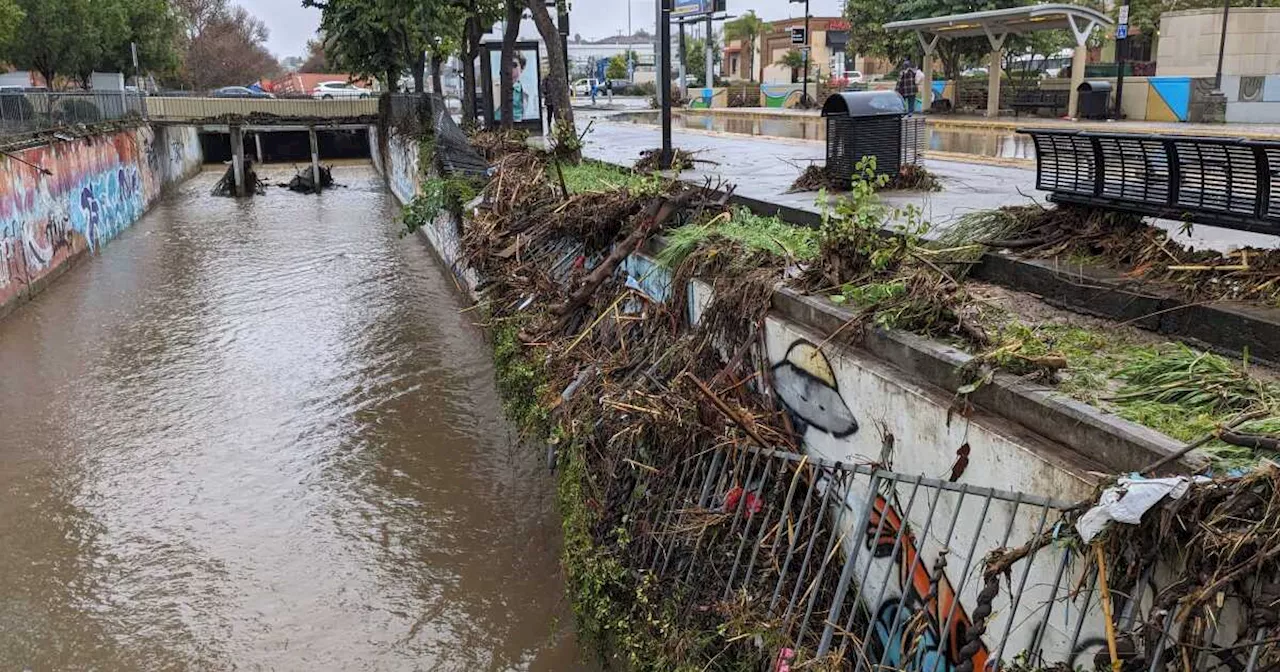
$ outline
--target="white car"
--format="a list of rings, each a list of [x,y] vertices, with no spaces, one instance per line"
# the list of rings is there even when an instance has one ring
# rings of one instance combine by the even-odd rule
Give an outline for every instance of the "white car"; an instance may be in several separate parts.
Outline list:
[[[572,83],[571,92],[575,95],[585,96],[590,95],[593,83],[597,88],[598,94],[603,92],[603,84],[597,80],[593,79],[579,79]]]
[[[846,71],[845,76],[849,83],[864,83],[864,76],[862,72],[855,70],[849,70],[851,71]]]
[[[370,90],[358,87],[350,83],[341,81],[319,82],[312,92],[312,97],[318,99],[361,98],[368,98],[373,94]]]

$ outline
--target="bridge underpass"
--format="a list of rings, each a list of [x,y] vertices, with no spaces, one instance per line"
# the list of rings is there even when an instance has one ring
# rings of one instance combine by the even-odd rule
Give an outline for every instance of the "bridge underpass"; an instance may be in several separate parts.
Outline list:
[[[250,190],[246,178],[246,156],[262,164],[274,154],[280,159],[309,159],[312,170],[312,180],[318,192],[321,183],[320,164],[322,158],[345,158],[352,155],[354,142],[350,139],[355,133],[364,139],[364,151],[354,156],[368,156],[367,128],[377,120],[378,102],[376,98],[336,99],[213,98],[209,97],[149,97],[144,100],[143,116],[158,124],[178,124],[195,126],[201,134],[206,160],[231,160],[236,196],[246,196]],[[208,139],[210,135],[226,135],[226,143]],[[300,149],[300,135],[306,138],[306,152]],[[226,148],[229,157],[219,150],[220,146]]]

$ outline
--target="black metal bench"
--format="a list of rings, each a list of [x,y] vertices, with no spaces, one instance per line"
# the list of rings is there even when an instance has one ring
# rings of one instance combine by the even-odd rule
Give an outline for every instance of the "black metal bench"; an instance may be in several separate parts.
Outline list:
[[[1059,90],[1042,90],[1036,89],[1024,91],[1018,94],[1010,105],[1017,116],[1021,110],[1034,111],[1043,108],[1048,108],[1052,110],[1061,110],[1065,113],[1069,100],[1069,91]]]
[[[1113,133],[1041,129],[1018,129],[1032,138],[1036,147],[1038,189],[1049,192],[1052,202],[1081,204],[1176,220],[1280,236],[1280,141],[1249,141],[1236,138]]]

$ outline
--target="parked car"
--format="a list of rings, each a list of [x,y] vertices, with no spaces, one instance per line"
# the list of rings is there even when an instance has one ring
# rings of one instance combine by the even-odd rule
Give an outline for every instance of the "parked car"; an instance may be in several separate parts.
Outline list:
[[[864,83],[864,76],[862,72],[855,70],[850,70],[845,72],[845,77],[849,83]]]
[[[585,96],[590,95],[593,84],[597,89],[598,93],[602,93],[602,83],[598,80],[592,78],[590,79],[579,79],[573,82],[571,86],[571,90],[574,95],[580,95]]]
[[[348,82],[340,81],[319,82],[312,92],[312,97],[318,99],[357,98],[368,98],[372,95],[372,91],[354,85]]]
[[[210,97],[221,98],[274,98],[274,96],[268,92],[257,90],[242,86],[228,86],[213,90]]]

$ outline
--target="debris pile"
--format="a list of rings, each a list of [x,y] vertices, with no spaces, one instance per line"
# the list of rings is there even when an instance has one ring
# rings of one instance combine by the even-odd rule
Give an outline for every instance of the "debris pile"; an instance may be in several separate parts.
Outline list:
[[[753,382],[758,372],[770,370],[762,360],[763,322],[773,287],[783,279],[788,262],[713,236],[681,260],[670,288],[646,287],[617,272],[630,253],[643,249],[660,233],[681,226],[711,226],[733,215],[726,203],[732,188],[694,187],[675,182],[651,182],[653,186],[568,195],[550,158],[522,147],[498,156],[480,208],[463,226],[463,248],[470,266],[480,271],[479,297],[495,333],[499,386],[526,432],[551,439],[567,490],[579,496],[562,498],[566,523],[566,563],[577,602],[596,605],[593,613],[579,613],[582,631],[628,647],[645,647],[646,658],[725,666],[734,661],[763,668],[777,654],[749,635],[772,631],[764,604],[724,598],[721,582],[699,579],[729,573],[742,537],[720,501],[694,517],[699,523],[672,529],[650,514],[677,506],[679,476],[692,459],[710,450],[732,451],[752,445],[795,449],[796,441],[785,412]],[[672,535],[698,540],[694,557],[672,557],[666,574],[648,574],[656,553],[670,546]],[[713,295],[694,327],[689,296],[693,276],[714,277]],[[781,565],[763,557],[757,564],[761,581],[779,576]],[[822,512],[811,506],[795,525],[816,525]],[[822,632],[820,614],[808,633]],[[639,630],[620,634],[619,621]],[[781,500],[789,495],[780,491],[768,495]],[[697,642],[682,638],[696,632]]]
[[[696,153],[677,148],[673,148],[670,171],[682,171],[690,169],[698,162],[710,164],[716,163],[709,160],[696,158]],[[640,157],[634,165],[635,170],[644,173],[656,172],[660,170],[661,149],[655,148],[640,151]]]
[[[316,187],[312,169],[310,165],[297,169],[294,177],[288,182],[280,185],[294,192],[308,194],[317,193],[334,185],[331,168],[323,165],[319,167],[320,187]]]
[[[901,165],[899,170],[881,183],[876,183],[876,189],[888,191],[900,190],[921,191],[939,191],[943,188],[941,182],[937,176],[922,165],[908,164]],[[826,166],[814,163],[805,168],[791,185],[787,193],[822,191],[842,192],[851,189],[851,181],[837,175]]]
[[[1244,248],[1225,253],[1209,250],[1194,250],[1170,239],[1169,232],[1149,224],[1140,216],[1075,205],[1044,206],[1031,204],[969,214],[956,224],[956,232],[993,249],[1009,250],[1019,255],[1036,258],[1065,258],[1077,263],[1088,262],[1118,270],[1130,279],[1166,282],[1196,300],[1247,300],[1280,306],[1280,249]]]
[[[247,195],[264,195],[267,184],[258,178],[252,160],[245,159],[243,171]],[[211,194],[215,196],[236,196],[235,185],[234,166],[229,164],[225,172],[213,186]]]

